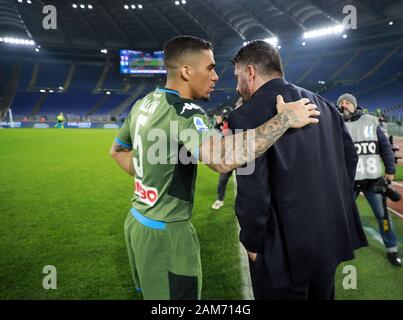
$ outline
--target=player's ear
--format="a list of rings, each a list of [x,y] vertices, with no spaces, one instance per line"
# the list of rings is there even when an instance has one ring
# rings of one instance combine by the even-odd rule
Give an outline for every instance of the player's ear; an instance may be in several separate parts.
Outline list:
[[[247,73],[249,81],[252,81],[256,76],[256,70],[254,66],[252,65],[247,65]]]
[[[189,81],[191,76],[191,72],[190,67],[189,65],[183,65],[180,70],[181,74],[182,77],[187,81]]]

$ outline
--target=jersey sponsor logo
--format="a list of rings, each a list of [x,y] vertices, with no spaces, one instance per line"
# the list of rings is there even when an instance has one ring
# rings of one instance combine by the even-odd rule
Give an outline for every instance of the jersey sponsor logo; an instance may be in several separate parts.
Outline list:
[[[364,135],[365,139],[372,139],[374,138],[374,134],[373,125],[366,125],[364,128]]]
[[[209,130],[207,126],[204,122],[202,118],[198,117],[194,117],[194,124],[196,128],[196,129],[199,133],[204,131],[208,131]]]
[[[202,108],[195,104],[191,103],[185,103],[180,114],[182,114],[187,110],[194,110],[198,109],[202,111],[203,112],[204,112]]]
[[[135,192],[138,196],[140,201],[150,206],[152,206],[157,202],[158,198],[158,191],[156,188],[150,187],[144,185],[141,180],[135,178]]]
[[[361,142],[355,142],[354,144],[358,155],[370,155],[379,154],[378,142],[374,141],[365,141]]]

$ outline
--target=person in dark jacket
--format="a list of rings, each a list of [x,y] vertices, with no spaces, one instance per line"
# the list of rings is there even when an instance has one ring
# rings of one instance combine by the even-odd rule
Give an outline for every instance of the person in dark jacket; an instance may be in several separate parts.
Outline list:
[[[394,180],[394,175],[396,171],[393,150],[376,116],[363,113],[361,108],[357,104],[357,98],[351,94],[347,93],[340,96],[337,101],[346,122],[346,126],[355,144],[359,158],[355,178],[354,188],[356,198],[361,191],[367,200],[378,222],[381,235],[387,252],[386,256],[390,263],[395,266],[401,267],[402,263],[398,255],[398,250],[396,236],[392,220],[388,213],[386,205],[386,197],[383,191],[384,178],[382,176],[382,161],[385,167],[385,178],[389,183]]]
[[[282,95],[286,100],[291,101],[305,97],[315,102],[321,114],[320,125],[307,127],[300,130],[290,130],[278,142],[255,161],[255,169],[251,175],[243,175],[237,170],[237,193],[235,209],[240,226],[240,240],[248,252],[251,277],[255,299],[334,299],[334,276],[337,267],[340,263],[354,258],[354,250],[367,245],[367,241],[361,223],[353,195],[353,184],[357,162],[357,156],[354,145],[337,108],[333,103],[316,94],[287,82],[284,78],[284,74],[279,53],[273,46],[260,39],[249,43],[238,51],[233,60],[238,93],[243,97],[243,107],[232,112],[229,118],[229,127],[233,130],[254,128],[276,114],[276,95]]]
[[[224,200],[225,196],[226,188],[229,180],[232,175],[233,171],[226,173],[220,173],[219,178],[217,189],[217,198],[212,204],[211,208],[215,210],[219,210],[224,204]],[[223,108],[223,109],[214,126],[214,128],[220,131],[223,136],[227,136],[231,133],[228,127],[228,119],[229,115],[233,110],[232,106],[227,106]]]

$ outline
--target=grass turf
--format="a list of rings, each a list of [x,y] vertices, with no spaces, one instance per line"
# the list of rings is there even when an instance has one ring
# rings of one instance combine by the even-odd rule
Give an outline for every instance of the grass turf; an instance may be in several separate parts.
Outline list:
[[[0,226],[0,299],[132,299],[141,297],[134,293],[123,234],[123,222],[130,206],[132,187],[131,178],[123,173],[109,157],[107,152],[116,131],[91,129],[75,130],[59,130],[17,129],[13,130],[0,130],[0,212],[2,219]],[[240,259],[238,252],[238,238],[233,208],[234,195],[232,181],[229,185],[225,205],[218,213],[209,207],[215,199],[218,175],[204,166],[199,166],[193,221],[200,238],[203,273],[203,299],[241,299]],[[384,247],[369,236],[370,246],[357,251],[357,258],[340,266],[336,275],[336,295],[338,299],[403,299],[403,270],[391,267],[384,257]],[[347,264],[357,267],[358,287],[355,291],[342,289],[343,267]],[[57,290],[44,290],[42,286],[43,275],[42,270],[45,265],[55,265],[58,273]],[[363,199],[358,199],[363,223],[377,230],[377,225],[368,206]],[[395,223],[398,235],[403,235],[403,222],[396,218]]]
[[[0,299],[127,299],[140,298],[134,293],[123,234],[123,223],[129,209],[133,189],[131,177],[122,172],[107,154],[116,131],[90,129],[86,130],[59,130],[17,129],[0,131],[0,213],[2,220],[0,227]],[[199,171],[203,177],[198,179],[193,222],[199,235],[203,265],[203,299],[240,299],[241,295],[236,221],[232,213],[233,207],[227,206],[218,213],[209,208],[215,197],[215,187],[219,176],[201,165]],[[47,265],[54,265],[57,269],[57,290],[44,290],[42,286],[43,268]],[[228,203],[233,203],[233,188],[229,185]]]
[[[403,269],[396,267],[390,265],[386,258],[386,251],[384,245],[377,241],[367,233],[367,238],[369,242],[369,246],[356,251],[356,259],[342,264],[339,267],[336,274],[336,295],[337,299],[367,299],[371,300],[380,299],[403,299],[403,287],[401,284],[403,281]],[[377,221],[374,217],[372,211],[364,197],[360,197],[356,200],[360,211],[361,220],[364,227],[369,227],[379,232]],[[343,268],[347,265],[352,265],[356,267],[357,273],[357,289],[351,289],[347,290],[342,287],[342,279],[347,275],[343,273]],[[403,242],[403,220],[391,214],[398,240],[398,245],[401,250]]]

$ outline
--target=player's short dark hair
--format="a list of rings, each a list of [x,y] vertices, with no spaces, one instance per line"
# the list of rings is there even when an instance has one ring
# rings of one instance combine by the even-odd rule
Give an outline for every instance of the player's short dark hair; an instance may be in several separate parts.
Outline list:
[[[267,75],[275,73],[279,73],[282,77],[284,74],[281,58],[278,51],[275,47],[263,40],[255,40],[250,42],[246,45],[240,49],[231,61],[234,65],[238,63],[246,65],[252,65],[256,68],[259,73],[263,75]]]
[[[213,47],[211,43],[203,39],[197,37],[191,36],[178,36],[168,41],[164,46],[164,63],[167,68],[173,68],[177,67],[178,59],[188,55],[192,55],[198,53],[202,50],[213,50]]]

